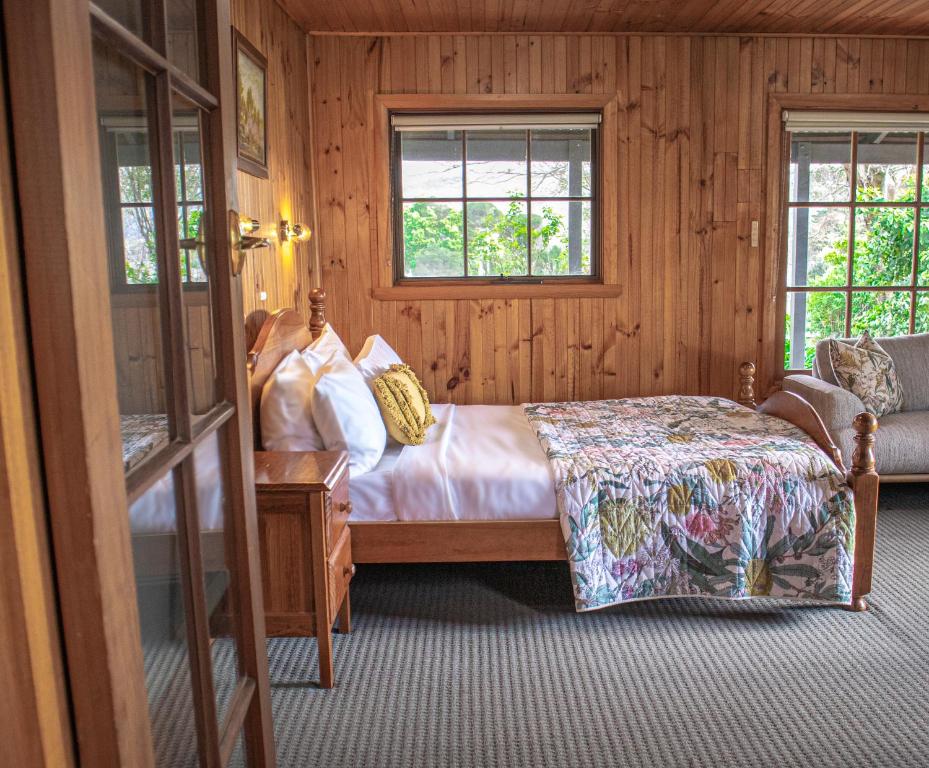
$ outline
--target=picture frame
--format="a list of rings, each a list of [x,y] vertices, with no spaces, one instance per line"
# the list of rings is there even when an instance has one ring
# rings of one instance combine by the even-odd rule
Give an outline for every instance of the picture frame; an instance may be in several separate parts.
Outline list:
[[[267,75],[267,58],[238,30],[234,29],[236,98],[236,125],[237,163],[240,170],[260,178],[269,179],[268,162],[267,97],[268,88]]]

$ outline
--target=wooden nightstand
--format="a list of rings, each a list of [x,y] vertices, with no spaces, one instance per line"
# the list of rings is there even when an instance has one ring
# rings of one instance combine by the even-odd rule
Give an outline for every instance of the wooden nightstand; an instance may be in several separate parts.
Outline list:
[[[350,632],[349,583],[355,571],[351,554],[351,537],[347,522],[350,512],[348,458],[345,452],[255,452],[255,478],[263,588],[268,636],[316,636],[318,643],[321,687],[331,688],[333,684],[332,645],[331,633],[336,616],[340,633]]]

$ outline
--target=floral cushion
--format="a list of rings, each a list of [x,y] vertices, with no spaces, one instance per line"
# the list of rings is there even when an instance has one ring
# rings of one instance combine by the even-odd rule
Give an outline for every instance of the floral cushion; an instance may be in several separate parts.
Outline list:
[[[829,354],[836,380],[840,386],[858,396],[868,411],[878,417],[901,411],[903,403],[903,392],[898,380],[894,362],[887,352],[865,332],[854,345],[837,340],[831,340],[829,344]]]

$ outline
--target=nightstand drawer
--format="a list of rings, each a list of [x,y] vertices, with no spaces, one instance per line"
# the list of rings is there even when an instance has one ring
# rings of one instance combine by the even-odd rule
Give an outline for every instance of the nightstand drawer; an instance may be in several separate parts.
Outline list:
[[[335,546],[340,540],[343,531],[346,527],[351,511],[351,503],[349,495],[348,473],[344,473],[329,495],[329,503],[327,507],[327,540],[334,551]]]
[[[344,527],[344,531],[334,548],[328,562],[329,620],[333,621],[345,597],[349,583],[355,571],[351,556],[351,538],[349,529]]]

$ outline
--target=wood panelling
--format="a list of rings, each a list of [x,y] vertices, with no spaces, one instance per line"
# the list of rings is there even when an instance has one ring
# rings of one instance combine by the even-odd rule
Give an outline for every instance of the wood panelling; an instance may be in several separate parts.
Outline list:
[[[365,2],[321,2],[317,0],[279,0],[308,31],[365,32],[510,32],[517,33],[550,32],[601,33],[607,32],[750,33],[926,35],[929,22],[929,8],[923,0],[824,0],[817,3],[797,0],[590,0],[426,0],[369,0]]]
[[[232,0],[233,25],[268,58],[268,99],[267,132],[269,144],[269,179],[261,179],[238,171],[238,196],[240,213],[259,220],[263,226],[260,235],[271,238],[271,248],[254,250],[247,255],[242,275],[243,299],[248,331],[246,342],[250,347],[266,315],[282,307],[295,307],[309,320],[307,300],[316,245],[314,239],[301,243],[281,243],[277,237],[278,222],[282,219],[305,224],[315,230],[312,201],[313,191],[310,157],[309,93],[305,34],[274,0]],[[268,296],[261,300],[262,291]]]
[[[757,360],[759,391],[766,392],[774,380],[775,270],[765,263],[766,129],[769,93],[868,94],[929,92],[929,40],[708,36],[413,35],[380,37],[312,36],[310,62],[322,284],[329,294],[328,316],[354,353],[369,333],[381,332],[415,370],[436,401],[500,403],[672,393],[735,394],[738,363]],[[616,93],[617,140],[604,147],[604,269],[614,273],[622,294],[617,298],[473,298],[374,300],[372,290],[387,211],[379,209],[374,125],[376,93],[551,93]],[[759,221],[759,247],[751,242],[751,221]]]
[[[74,766],[68,697],[63,678],[64,667],[41,477],[42,470],[33,400],[33,387],[19,237],[15,215],[0,217],[0,356],[6,363],[0,367],[0,563],[4,564],[0,576],[0,679],[4,694],[0,703],[0,754],[22,768]],[[16,210],[5,95],[0,101],[0,207],[6,211]],[[6,94],[4,63],[0,60],[0,86]]]

